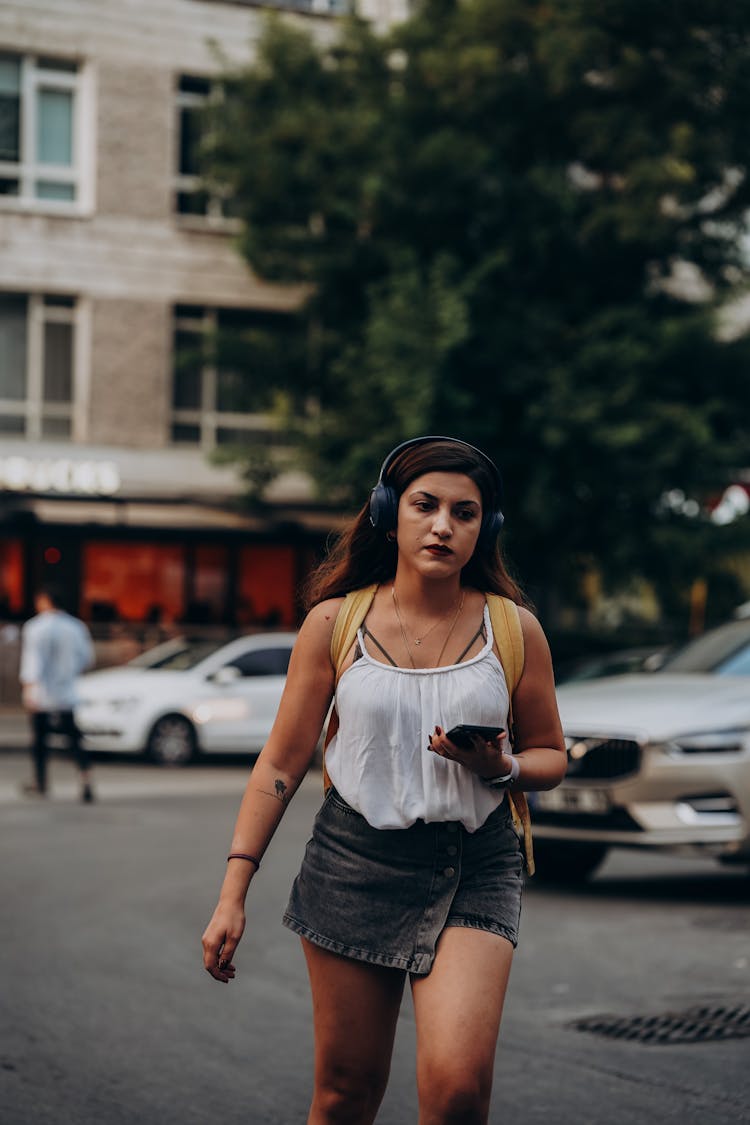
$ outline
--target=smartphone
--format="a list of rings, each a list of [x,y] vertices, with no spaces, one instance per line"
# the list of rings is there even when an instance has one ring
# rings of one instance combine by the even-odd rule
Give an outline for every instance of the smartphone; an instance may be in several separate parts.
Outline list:
[[[506,733],[504,728],[495,726],[470,724],[458,724],[446,733],[446,737],[457,746],[465,750],[474,749],[473,738],[477,736],[489,741]]]

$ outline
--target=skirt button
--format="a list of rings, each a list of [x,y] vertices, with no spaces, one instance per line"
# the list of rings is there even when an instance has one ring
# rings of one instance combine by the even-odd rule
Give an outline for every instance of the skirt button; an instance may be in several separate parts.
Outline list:
[[[445,868],[443,873],[445,877],[450,878],[455,875],[455,867],[449,866]]]

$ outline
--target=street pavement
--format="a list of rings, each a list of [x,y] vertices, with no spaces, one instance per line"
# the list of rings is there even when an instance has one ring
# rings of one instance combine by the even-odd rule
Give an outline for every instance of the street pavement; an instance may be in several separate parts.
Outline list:
[[[0,1071],[0,1120],[5,1125],[214,1125],[296,1125],[305,1122],[311,1081],[312,1043],[307,979],[298,940],[279,921],[321,794],[320,773],[311,772],[288,811],[250,892],[247,930],[238,954],[238,979],[225,987],[211,980],[202,968],[199,941],[222,877],[227,845],[247,771],[233,763],[170,771],[126,761],[96,763],[97,803],[79,804],[75,774],[69,762],[53,760],[50,799],[22,798],[18,785],[28,774],[27,756],[10,747],[0,751],[0,869],[2,873]],[[750,1002],[750,878],[707,861],[614,853],[589,886],[573,892],[529,883],[498,1053],[491,1117],[492,1125],[662,1125],[727,1125],[750,1120],[750,1044],[747,1039],[666,1045],[616,1041],[571,1028],[572,1021],[591,1014],[657,1015],[703,1003]],[[399,1022],[392,1074],[377,1125],[410,1125],[416,1121],[413,1012],[407,996]]]
[[[25,745],[29,726],[27,716],[21,707],[5,706],[0,706],[0,748],[15,748]]]

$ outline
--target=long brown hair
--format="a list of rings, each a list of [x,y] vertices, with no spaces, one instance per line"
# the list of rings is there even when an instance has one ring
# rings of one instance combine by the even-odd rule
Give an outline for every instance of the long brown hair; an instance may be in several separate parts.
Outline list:
[[[398,554],[396,542],[386,537],[386,529],[372,527],[368,501],[342,533],[327,556],[311,575],[304,589],[304,606],[308,609],[326,599],[341,596],[370,584],[386,582],[395,576]],[[498,508],[500,503],[496,479],[482,454],[459,441],[441,439],[403,449],[388,467],[385,479],[399,497],[410,482],[428,472],[438,471],[462,473],[472,479],[479,489],[484,513]],[[518,604],[527,604],[523,593],[508,572],[498,541],[485,545],[480,541],[461,575],[462,584],[506,596]]]

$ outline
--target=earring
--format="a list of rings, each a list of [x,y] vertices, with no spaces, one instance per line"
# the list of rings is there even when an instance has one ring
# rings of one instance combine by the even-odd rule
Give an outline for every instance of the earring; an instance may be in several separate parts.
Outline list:
[[[386,539],[391,542],[396,542],[396,534],[395,530],[389,530],[386,534]]]

